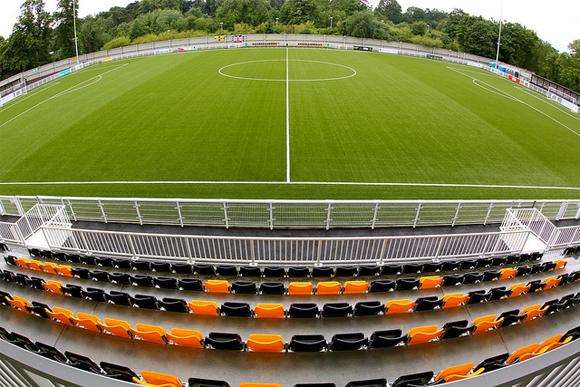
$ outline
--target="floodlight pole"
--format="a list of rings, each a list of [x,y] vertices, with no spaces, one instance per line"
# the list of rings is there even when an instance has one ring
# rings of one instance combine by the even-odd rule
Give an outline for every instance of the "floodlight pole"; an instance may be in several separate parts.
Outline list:
[[[500,0],[500,10],[499,31],[497,44],[496,59],[496,70],[499,70],[499,58],[501,42],[502,25],[503,13],[503,0]]]
[[[79,59],[78,40],[77,34],[76,19],[76,1],[78,0],[74,0],[72,1],[73,5],[73,20],[74,36],[75,46],[76,58],[77,66],[79,63]]]

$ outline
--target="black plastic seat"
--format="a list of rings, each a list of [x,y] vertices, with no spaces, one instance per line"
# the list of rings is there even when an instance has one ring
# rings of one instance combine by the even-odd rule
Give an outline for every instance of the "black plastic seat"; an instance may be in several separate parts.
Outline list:
[[[35,345],[37,349],[36,353],[41,356],[61,363],[66,364],[67,360],[66,356],[55,348],[49,345],[44,344],[37,341]]]
[[[317,304],[313,303],[294,303],[290,305],[288,313],[289,317],[294,318],[314,318],[319,316],[319,310]]]
[[[203,291],[203,284],[201,280],[196,278],[186,278],[184,279],[179,279],[178,282],[178,288],[181,290],[197,291],[199,292]]]
[[[572,342],[573,341],[579,338],[580,338],[580,326],[573,328],[568,331],[561,337],[560,342],[563,342],[571,338]]]
[[[501,274],[499,271],[489,270],[487,272],[486,270],[483,274],[482,282],[487,282],[499,280],[500,276],[501,278]]]
[[[139,378],[137,374],[129,368],[124,366],[117,365],[113,363],[101,362],[100,365],[101,369],[104,371],[105,375],[109,377],[114,379],[133,383],[134,378]]]
[[[286,276],[286,272],[284,268],[282,267],[272,266],[268,266],[270,267],[266,267],[263,269],[263,273],[264,277],[275,278],[282,278]]]
[[[527,276],[531,274],[531,268],[528,266],[519,266],[517,269],[516,276]]]
[[[348,303],[343,302],[339,303],[328,303],[323,305],[321,316],[325,317],[347,317],[353,314],[353,306]]]
[[[83,264],[91,266],[96,266],[96,258],[93,256],[86,256],[82,255],[84,256],[80,256],[80,262]]]
[[[256,294],[257,292],[257,287],[256,283],[248,281],[234,281],[231,285],[231,292],[237,294]]]
[[[460,263],[459,269],[462,270],[472,270],[476,268],[478,263],[477,260],[461,260]]]
[[[508,311],[501,313],[498,317],[498,319],[503,319],[502,323],[499,325],[502,327],[506,327],[512,325],[518,324],[519,323],[527,317],[523,315],[518,314],[520,313],[518,309],[515,310]]]
[[[396,288],[396,282],[393,280],[373,280],[370,285],[369,290],[369,292],[374,292],[381,293],[385,292],[394,291]]]
[[[381,271],[382,275],[398,275],[402,273],[402,266],[400,265],[384,265],[383,267],[382,265]]]
[[[558,279],[560,280],[560,286],[561,286],[572,283],[573,281],[573,275],[570,273],[566,273],[564,274],[558,275],[557,278]],[[532,282],[534,282],[533,280]]]
[[[440,308],[442,304],[442,300],[440,299],[436,296],[431,296],[427,297],[420,297],[416,299],[414,309],[416,311],[423,311],[439,309]]]
[[[462,274],[454,274],[452,275],[447,275],[443,276],[443,286],[458,286],[463,284],[464,279],[464,275]]]
[[[354,316],[371,316],[383,314],[385,310],[384,304],[378,301],[362,301],[356,303],[354,309]]]
[[[434,273],[442,271],[442,263],[438,262],[429,262],[431,263],[427,263],[423,264],[422,272],[425,273]]]
[[[95,260],[96,266],[105,267],[109,267],[109,268],[113,267],[113,261],[111,258],[107,257],[96,257]]]
[[[424,372],[406,375],[400,377],[395,380],[391,385],[391,387],[416,387],[428,385],[431,381],[434,375],[433,371],[427,371],[429,372]]]
[[[251,308],[249,304],[245,303],[233,302],[224,302],[220,307],[220,311],[222,315],[230,317],[252,317],[253,313]]]
[[[146,275],[138,274],[134,274],[130,276],[130,281],[132,286],[141,287],[152,287],[154,286],[153,277]]]
[[[556,264],[557,263],[549,261],[551,262],[544,262],[542,265],[544,273],[545,272],[551,271],[555,270],[556,266]]]
[[[95,363],[89,358],[85,356],[74,353],[68,351],[64,353],[68,360],[68,364],[73,367],[86,371],[91,372],[97,374],[101,374],[102,372],[100,366]]]
[[[327,343],[325,337],[322,335],[294,335],[291,339],[288,347],[291,351],[296,352],[319,352],[324,351],[327,347]]]
[[[31,288],[39,290],[43,290],[45,281],[42,278],[30,276],[27,282],[27,286]]]
[[[477,291],[472,291],[468,293],[469,298],[467,304],[473,304],[484,303],[488,301],[491,295],[490,293],[489,293],[485,290],[475,290]]]
[[[354,381],[347,383],[346,387],[387,387],[387,380],[383,378],[379,379],[372,379],[366,380]]]
[[[265,282],[260,284],[259,291],[262,294],[279,295],[283,295],[286,291],[285,287],[283,283],[271,282]]]
[[[154,279],[154,285],[156,288],[169,289],[174,289],[172,290],[178,289],[178,281],[176,278],[170,277],[157,277],[155,278]]]
[[[195,274],[199,275],[212,276],[216,275],[215,267],[213,265],[203,264],[195,264],[193,270]]]
[[[423,267],[423,265],[419,264],[404,264],[402,268],[402,274],[418,274],[422,273]]]
[[[80,286],[72,284],[66,284],[61,287],[61,289],[63,294],[67,296],[79,298],[83,297],[82,293],[84,289]]]
[[[405,345],[407,339],[407,335],[403,335],[402,330],[399,329],[376,331],[371,334],[369,342],[369,348],[386,348],[398,346]]]
[[[543,272],[544,268],[543,264],[537,263],[531,266],[530,267],[530,275],[535,274]]]
[[[14,282],[20,286],[27,286],[27,282],[29,279],[29,277],[25,274],[20,273],[16,273],[14,276]]]
[[[77,278],[86,279],[90,279],[90,272],[88,269],[84,268],[73,268],[72,271],[73,276]]]
[[[51,260],[52,258],[52,252],[49,250],[40,250],[39,255],[42,258],[47,260]]]
[[[476,284],[482,282],[484,277],[483,273],[473,272],[468,273],[464,274],[464,279],[463,284]]]
[[[130,275],[126,273],[125,273],[114,272],[109,274],[109,278],[110,282],[120,285],[129,285],[131,280]]]
[[[93,301],[100,302],[105,302],[107,301],[107,297],[103,289],[93,288],[88,287],[84,290],[82,290],[81,295],[82,293],[82,298]]]
[[[107,296],[107,300],[108,302],[116,305],[131,306],[133,305],[133,300],[131,296],[127,293],[125,292],[114,291],[110,291],[108,295]]]
[[[81,258],[79,255],[73,254],[66,254],[64,258],[66,262],[74,264],[80,264],[81,262]]]
[[[216,271],[219,276],[230,277],[234,277],[238,275],[238,270],[236,266],[230,265],[219,265],[216,267]]]
[[[131,265],[132,261],[130,259],[120,258],[113,258],[112,261],[113,267],[119,269],[131,269]]]
[[[471,334],[472,329],[469,325],[469,322],[466,320],[459,320],[461,321],[448,322],[443,325],[443,330],[442,339],[449,339],[464,336]]]
[[[223,381],[207,379],[197,378],[190,378],[189,377],[187,386],[190,387],[230,387],[230,386],[227,382]]]
[[[312,270],[312,277],[317,278],[329,278],[334,276],[335,272],[333,268],[331,267],[314,267]]]
[[[258,278],[262,276],[262,272],[261,268],[253,266],[242,266],[239,272],[241,277],[253,277]]]
[[[505,354],[498,355],[484,360],[475,367],[474,368],[474,372],[483,368],[483,372],[488,372],[496,370],[502,368],[506,366],[505,361],[509,358],[509,353],[503,353]]]
[[[29,255],[31,255],[33,257],[39,257],[40,255],[40,250],[35,248],[30,248],[29,250],[28,248]]]
[[[376,265],[363,265],[358,268],[358,275],[362,277],[365,276],[365,277],[370,276],[377,276],[379,275],[381,271],[381,267]]]
[[[406,279],[400,279],[396,280],[396,289],[399,290],[415,290],[419,288],[420,284],[420,283],[419,279],[416,279],[408,278]]]
[[[143,260],[132,260],[130,263],[131,270],[136,271],[144,271],[148,272],[151,271],[151,262]]]
[[[149,309],[155,310],[158,309],[158,301],[156,297],[149,295],[143,295],[137,294],[133,296],[132,302],[132,306],[136,308]]]
[[[150,263],[151,270],[154,272],[165,273],[171,273],[172,269],[171,268],[171,264],[168,262],[157,262],[155,261]]]
[[[15,256],[7,255],[9,256],[5,256],[4,259],[7,264],[12,266],[16,266],[16,261],[15,263],[16,258]]]
[[[335,276],[338,277],[353,277],[357,276],[358,272],[358,268],[355,266],[341,266],[336,268],[335,272]]]
[[[514,265],[520,262],[521,258],[519,257],[521,256],[511,255],[507,257],[506,258],[506,264],[510,265]]]
[[[35,344],[27,337],[17,333],[13,332],[12,332],[8,334],[7,338],[6,338],[8,342],[26,350],[32,351],[33,352],[37,352],[37,349]]]
[[[2,280],[5,282],[13,282],[14,280],[14,273],[8,270],[2,270],[1,272],[0,270]]]
[[[33,301],[32,302],[32,306],[29,310],[29,312],[37,316],[45,319],[49,318],[49,313],[52,309],[47,305],[39,302]]]
[[[507,287],[503,286],[501,287],[496,287],[489,290],[490,295],[489,300],[492,301],[496,301],[501,299],[506,298],[511,294],[511,290],[505,288]]]
[[[544,287],[544,282],[543,284],[541,280],[535,280],[527,283],[528,289],[529,287],[528,293],[532,293],[540,291],[542,291]]]
[[[240,335],[231,333],[223,333],[211,332],[205,339],[205,343],[208,347],[216,349],[227,350],[235,350],[240,351],[244,349],[244,345],[241,339]]]
[[[555,299],[547,301],[542,305],[541,309],[544,311],[544,316],[549,315],[558,312],[560,304],[558,299]]]
[[[345,333],[341,334],[335,334],[332,338],[329,344],[329,349],[333,351],[352,351],[364,349],[368,344],[368,338],[365,337],[363,333]]]
[[[298,266],[288,267],[288,274],[287,272],[288,277],[293,278],[305,278],[310,277],[311,273],[310,274],[310,269],[307,267]]]
[[[459,270],[460,266],[460,262],[456,261],[445,261],[441,263],[441,271],[444,272],[455,271]]]
[[[172,272],[176,274],[193,274],[193,267],[191,264],[185,263],[172,263],[171,266],[171,272]]]
[[[477,263],[476,267],[479,269],[483,269],[492,267],[493,265],[493,259],[491,258],[479,258],[481,259],[477,259]]]
[[[170,298],[164,298],[158,301],[158,305],[159,309],[171,312],[182,313],[189,313],[188,305],[186,301],[182,299]]]
[[[91,272],[91,278],[93,281],[102,282],[109,282],[109,273],[105,271],[97,270],[95,270]]]
[[[492,258],[492,266],[497,267],[501,267],[506,265],[507,263],[507,259],[504,257],[494,257],[496,258]]]

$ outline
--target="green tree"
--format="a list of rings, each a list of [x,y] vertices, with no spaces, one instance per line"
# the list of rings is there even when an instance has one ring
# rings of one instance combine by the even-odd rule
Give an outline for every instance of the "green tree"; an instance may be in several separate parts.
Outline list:
[[[317,25],[321,25],[321,11],[319,3],[314,0],[286,0],[280,11],[280,18],[283,23],[294,25],[295,24],[301,24],[310,21]]]
[[[417,21],[425,21],[427,18],[425,10],[422,9],[417,7],[409,7],[406,11],[403,16],[404,20],[410,23]]]
[[[580,39],[577,39],[570,43],[568,47],[572,56],[578,59],[580,59]]]
[[[415,35],[419,35],[421,36],[426,34],[428,30],[428,25],[426,22],[422,21],[416,21],[418,22],[414,22],[410,25],[411,29],[411,32]]]
[[[403,21],[403,16],[402,9],[399,3],[395,0],[381,0],[375,10],[375,12],[378,16],[397,24]]]
[[[133,39],[148,34],[158,34],[170,30],[175,30],[180,31],[187,28],[187,21],[180,11],[171,9],[165,10],[156,10],[139,16],[130,24],[130,38]]]
[[[73,57],[75,53],[74,17],[78,18],[78,10],[73,2],[78,0],[59,0],[57,4],[57,10],[53,16],[53,20],[56,26],[54,32],[54,50],[56,58],[66,58]]]
[[[156,10],[170,9],[177,10],[181,10],[181,0],[141,0],[139,6],[139,13],[144,14],[149,13]]]
[[[79,42],[80,50],[84,53],[91,53],[100,50],[104,45],[104,44],[112,39],[111,31],[113,30],[113,24],[111,18],[104,18],[99,16],[95,17],[89,16],[83,20],[78,32],[79,34]]]
[[[269,20],[271,10],[269,0],[223,0],[220,4],[216,12],[216,18],[220,21],[224,23],[224,26],[232,30],[235,24],[245,24],[255,26]]]
[[[343,34],[361,38],[366,38],[387,39],[389,36],[385,27],[376,17],[371,11],[362,11],[354,14],[347,19],[341,26]]]

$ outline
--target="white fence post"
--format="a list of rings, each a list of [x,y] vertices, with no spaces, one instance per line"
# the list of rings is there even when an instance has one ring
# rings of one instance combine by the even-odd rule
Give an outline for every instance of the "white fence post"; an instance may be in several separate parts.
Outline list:
[[[331,217],[332,209],[332,205],[333,204],[329,203],[327,208],[326,221],[326,227],[325,225],[326,230],[329,230],[331,226],[331,222],[332,218]]]
[[[179,201],[176,201],[175,203],[178,215],[178,219],[181,227],[183,228],[184,226],[184,220],[182,215],[181,206]]]
[[[453,217],[451,226],[454,227],[458,219],[461,207],[462,207],[462,203],[458,203],[455,213],[454,217]]]
[[[422,203],[418,203],[416,212],[415,217],[413,223],[413,228],[417,228],[416,227],[420,218],[420,214],[422,207]]]
[[[2,216],[6,214],[6,212],[4,208],[4,206],[1,200],[0,201],[0,215],[2,215]]]
[[[274,228],[274,220],[273,209],[273,205],[271,201],[269,204],[269,218],[270,230],[273,230]]]
[[[226,202],[223,202],[223,204],[224,220],[226,229],[229,229],[229,225],[228,210],[227,208],[228,206]]]
[[[99,199],[97,204],[100,209],[103,219],[105,223],[109,223],[108,222],[105,210],[101,200]]]
[[[143,218],[142,218],[140,210],[138,201],[134,201],[134,206],[139,222],[140,225],[143,225]]]
[[[489,205],[485,218],[483,224],[484,226],[487,225],[489,218],[494,207],[494,203],[492,201]]]
[[[376,223],[378,219],[378,214],[380,209],[380,205],[378,201],[374,206],[373,215],[371,226],[371,229],[375,230]]]

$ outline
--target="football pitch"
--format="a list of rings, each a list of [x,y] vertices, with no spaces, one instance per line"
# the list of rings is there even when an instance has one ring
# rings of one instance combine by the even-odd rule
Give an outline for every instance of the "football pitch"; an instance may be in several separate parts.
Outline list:
[[[364,199],[443,199],[578,198],[580,194],[580,116],[529,90],[483,70],[431,60],[367,52],[289,48],[247,48],[162,55],[99,64],[50,83],[0,109],[0,194],[196,198]]]

